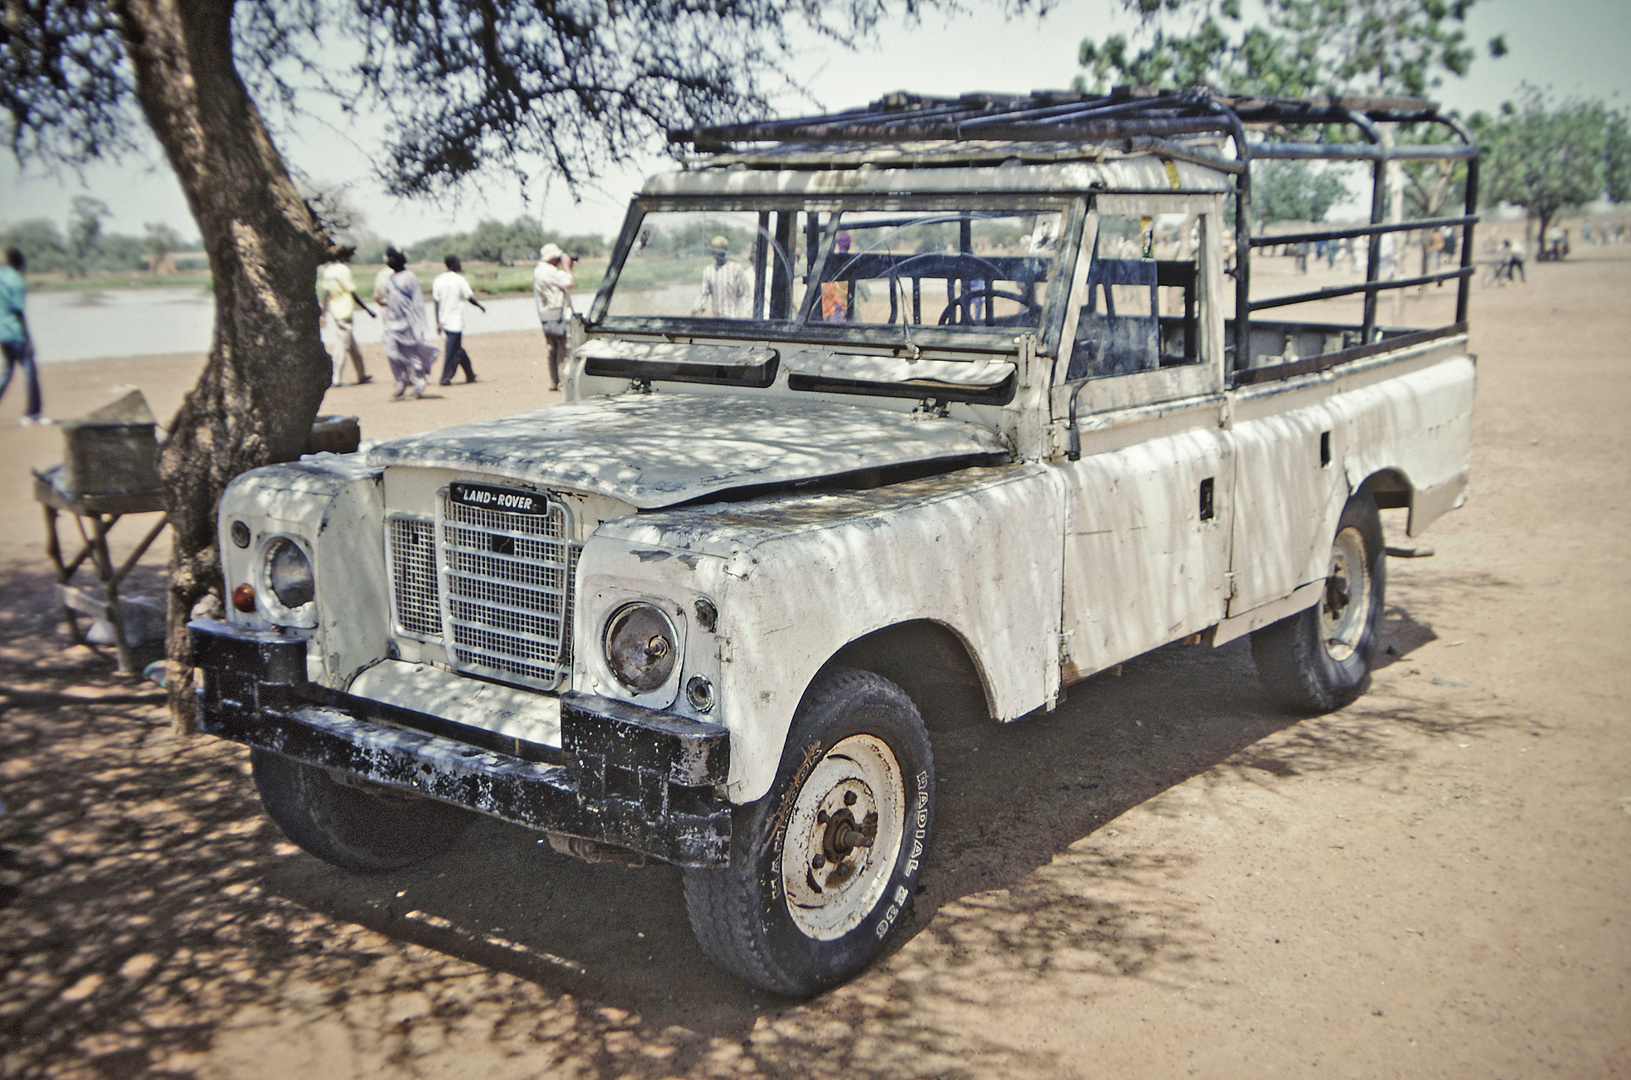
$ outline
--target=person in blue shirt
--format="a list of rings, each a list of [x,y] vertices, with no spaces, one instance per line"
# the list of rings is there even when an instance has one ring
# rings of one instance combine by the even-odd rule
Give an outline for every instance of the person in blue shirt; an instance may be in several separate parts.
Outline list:
[[[6,250],[6,265],[0,268],[0,348],[6,361],[5,374],[0,379],[0,399],[5,395],[15,370],[19,365],[23,367],[28,381],[28,402],[21,424],[28,426],[46,422],[41,415],[41,396],[32,343],[27,327],[25,311],[26,287],[23,275],[26,265],[24,254],[14,246]]]

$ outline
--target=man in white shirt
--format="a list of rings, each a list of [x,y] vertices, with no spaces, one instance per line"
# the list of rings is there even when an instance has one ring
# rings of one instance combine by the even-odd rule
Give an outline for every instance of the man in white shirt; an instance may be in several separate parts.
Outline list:
[[[711,305],[714,318],[738,319],[751,317],[751,283],[745,266],[728,260],[728,242],[724,236],[715,236],[710,245],[716,264],[703,270],[703,285],[692,311],[693,315],[704,314]]]
[[[485,313],[485,308],[475,300],[471,286],[461,272],[461,262],[458,256],[450,254],[443,259],[447,270],[433,281],[432,292],[438,332],[446,336],[446,347],[443,368],[439,385],[450,386],[455,371],[462,366],[467,384],[476,381],[470,359],[462,344],[464,328],[464,306],[467,302]]]
[[[560,367],[566,356],[567,346],[567,324],[572,312],[570,292],[575,286],[575,278],[571,270],[574,260],[553,243],[548,243],[541,249],[533,280],[536,307],[548,348],[549,389],[556,392],[560,386]]]
[[[322,267],[320,288],[325,318],[329,325],[332,368],[331,386],[341,386],[344,366],[348,356],[353,364],[359,385],[372,380],[365,372],[362,355],[353,335],[353,317],[358,306],[372,318],[378,317],[356,294],[356,287],[349,263],[356,249],[348,246],[337,250],[336,260]]]

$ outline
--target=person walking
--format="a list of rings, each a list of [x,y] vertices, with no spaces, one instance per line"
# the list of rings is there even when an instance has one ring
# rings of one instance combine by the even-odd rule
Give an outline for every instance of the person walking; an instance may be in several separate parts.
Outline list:
[[[476,381],[470,359],[462,344],[464,325],[464,304],[469,303],[485,314],[485,309],[474,297],[473,290],[461,272],[462,264],[458,256],[449,253],[444,260],[446,271],[433,280],[432,295],[438,330],[446,339],[444,363],[439,385],[450,386],[455,370],[462,366],[467,384]]]
[[[575,286],[575,278],[572,272],[573,258],[565,253],[553,242],[543,245],[533,279],[535,304],[548,348],[548,369],[551,391],[560,390],[560,369],[567,353],[567,328],[572,309],[570,292]]]
[[[423,398],[426,385],[426,376],[435,361],[438,349],[426,340],[426,305],[422,289],[416,275],[406,269],[406,255],[395,247],[387,249],[386,260],[391,273],[386,282],[384,333],[386,355],[396,382],[392,400],[400,400],[411,386],[414,398]]]
[[[356,286],[349,264],[356,247],[347,246],[337,250],[335,260],[322,268],[321,289],[325,319],[330,323],[332,372],[331,386],[342,386],[344,366],[348,356],[356,372],[358,386],[371,381],[371,376],[366,374],[362,356],[353,334],[353,317],[358,306],[372,318],[378,317],[356,294]]]
[[[17,367],[22,366],[27,382],[26,410],[21,419],[22,426],[31,426],[48,422],[42,417],[42,402],[34,350],[26,319],[26,284],[23,276],[26,270],[26,260],[19,248],[11,247],[6,250],[5,265],[0,267],[0,345],[6,364],[4,376],[0,378],[0,399],[5,395]]]
[[[712,317],[726,319],[750,318],[752,284],[745,267],[741,263],[729,261],[729,244],[725,236],[715,236],[709,244],[715,263],[704,269],[702,286],[692,311],[692,315],[701,315],[711,310]]]
[[[1501,257],[1497,277],[1503,277],[1509,284],[1516,279],[1526,284],[1525,264],[1527,256],[1527,250],[1521,240],[1503,239],[1501,246]]]

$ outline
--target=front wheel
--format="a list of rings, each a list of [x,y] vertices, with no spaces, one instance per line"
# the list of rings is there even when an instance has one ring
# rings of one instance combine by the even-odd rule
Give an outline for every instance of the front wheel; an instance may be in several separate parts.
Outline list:
[[[805,997],[855,975],[876,957],[912,901],[934,812],[934,770],[927,735],[914,703],[897,685],[872,673],[836,667],[814,682],[794,719],[775,784],[765,798],[736,810],[729,866],[685,872],[685,898],[692,927],[704,951],[716,963],[759,988]]]
[[[1384,601],[1386,555],[1379,512],[1370,496],[1361,493],[1349,499],[1340,517],[1321,598],[1315,605],[1252,634],[1252,655],[1270,695],[1283,705],[1298,712],[1319,713],[1337,710],[1355,701],[1368,686],[1372,664],[1379,642],[1379,627]]]
[[[476,815],[452,805],[371,785],[338,781],[326,770],[259,748],[251,748],[253,776],[265,810],[290,840],[314,856],[347,870],[373,872],[392,870],[418,863],[451,848]]]

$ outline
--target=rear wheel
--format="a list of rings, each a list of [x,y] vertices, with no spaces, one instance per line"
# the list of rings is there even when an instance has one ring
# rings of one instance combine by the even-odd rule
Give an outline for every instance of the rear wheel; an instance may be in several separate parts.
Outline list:
[[[1379,513],[1369,494],[1358,494],[1348,501],[1339,520],[1324,588],[1318,604],[1252,634],[1253,659],[1269,692],[1278,701],[1292,710],[1314,713],[1329,712],[1352,703],[1366,690],[1379,639],[1378,633],[1385,595],[1385,550]]]
[[[913,898],[932,819],[934,775],[928,739],[913,701],[894,683],[868,672],[837,667],[822,675],[808,692],[790,731],[775,786],[762,800],[736,811],[730,863],[725,868],[685,871],[685,895],[690,922],[703,949],[716,963],[756,986],[791,995],[807,996],[858,973],[880,952]]]
[[[449,849],[475,817],[458,807],[372,785],[335,779],[327,770],[254,747],[251,759],[255,783],[267,812],[290,840],[314,856],[352,871],[379,872],[413,865]]]

